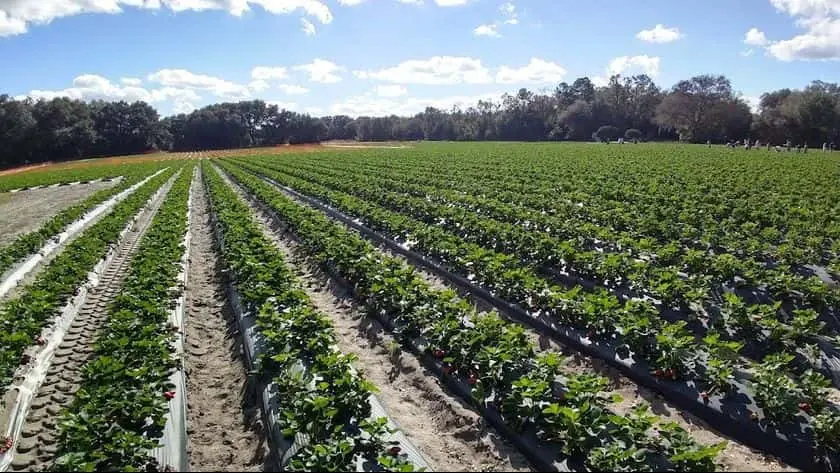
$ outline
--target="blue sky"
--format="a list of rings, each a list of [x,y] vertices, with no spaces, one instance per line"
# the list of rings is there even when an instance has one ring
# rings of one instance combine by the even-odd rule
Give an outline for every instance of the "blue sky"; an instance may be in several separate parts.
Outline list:
[[[648,73],[664,88],[698,73],[725,73],[744,96],[754,101],[762,92],[783,87],[801,88],[812,80],[840,81],[840,0],[646,0],[642,2],[603,0],[577,1],[565,0],[0,0],[0,54],[4,65],[0,80],[0,92],[15,96],[97,98],[149,101],[165,115],[214,102],[258,98],[311,114],[365,114],[414,113],[429,105],[447,107],[493,97],[525,87],[539,91],[586,74],[600,82],[613,73]]]

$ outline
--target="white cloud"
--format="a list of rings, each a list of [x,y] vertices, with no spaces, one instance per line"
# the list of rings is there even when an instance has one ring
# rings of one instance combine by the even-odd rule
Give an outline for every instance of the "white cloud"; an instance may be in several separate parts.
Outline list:
[[[498,30],[500,26],[507,25],[517,25],[519,22],[516,6],[510,1],[504,3],[498,8],[502,16],[501,20],[490,23],[480,25],[473,30],[474,36],[502,37]]]
[[[753,55],[754,54],[754,50],[752,49],[747,49],[742,51],[741,51],[740,55],[744,57],[749,57]]]
[[[315,18],[324,24],[332,22],[333,16],[324,0],[5,0],[0,3],[0,36],[6,36],[25,33],[29,24],[44,25],[56,19],[87,13],[118,14],[123,12],[123,7],[133,7],[154,10],[167,9],[175,12],[190,11],[223,10],[237,17],[252,10],[252,6],[258,6],[267,12],[274,14],[289,14],[299,11],[308,16]]]
[[[184,101],[180,101],[175,103],[172,108],[173,114],[188,114],[197,109],[198,108],[194,103]]]
[[[300,95],[308,93],[309,89],[303,87],[298,85],[288,84],[279,84],[277,87],[285,93],[291,95]]]
[[[658,76],[660,61],[660,57],[652,57],[645,55],[639,55],[635,56],[623,56],[617,57],[610,61],[607,71],[610,76],[618,74],[623,75],[628,72],[635,73],[641,72],[652,77]]]
[[[768,52],[773,56],[782,61],[804,60],[840,60],[840,17],[826,18],[803,20],[797,23],[807,27],[807,32],[787,40],[783,40],[771,43],[768,47]]]
[[[184,69],[164,69],[148,75],[147,79],[152,82],[156,82],[166,86],[209,91],[218,97],[241,100],[251,97],[248,87],[244,85],[234,83],[226,80],[211,76],[193,73]]]
[[[30,97],[36,99],[51,99],[59,97],[68,97],[74,99],[86,101],[96,100],[119,101],[142,101],[159,106],[170,104],[173,113],[188,113],[196,108],[195,103],[201,101],[201,97],[192,89],[175,87],[163,87],[155,89],[149,89],[131,85],[123,86],[113,83],[105,77],[94,74],[83,74],[74,79],[71,87],[59,90],[32,90],[27,94],[18,98]]]
[[[478,36],[501,37],[497,30],[497,26],[490,24],[484,24],[486,25],[481,25],[477,27],[473,30],[473,35]]]
[[[354,75],[362,79],[372,79],[400,84],[449,85],[454,84],[483,84],[492,82],[492,78],[487,68],[482,64],[480,59],[465,57],[441,56],[436,56],[421,60],[407,60],[395,66],[375,71],[354,71]]]
[[[310,81],[322,83],[336,83],[341,81],[343,79],[337,74],[345,69],[330,61],[316,58],[312,63],[294,66],[293,69],[308,72]]]
[[[259,79],[253,80],[248,84],[248,88],[256,92],[261,92],[266,90],[270,88],[270,84],[266,80]]]
[[[782,61],[840,60],[840,0],[770,0],[776,9],[791,16],[797,26],[806,31],[789,39],[776,41],[767,41],[763,34],[755,36],[756,46],[763,39],[768,54]]]
[[[668,28],[661,24],[656,24],[653,29],[640,31],[636,36],[640,40],[653,43],[669,43],[677,40],[683,37],[678,28],[674,27]]]
[[[592,84],[599,88],[607,85],[611,76],[616,75],[628,75],[642,73],[654,78],[658,75],[659,71],[660,61],[660,57],[652,57],[645,55],[639,55],[637,56],[622,56],[612,59],[608,64],[606,70],[605,75],[595,75],[591,77]]]
[[[137,78],[125,77],[120,79],[120,82],[128,86],[133,86],[137,87],[142,85],[142,79]]]
[[[515,5],[509,1],[501,5],[499,9],[502,14],[504,18],[504,23],[514,25],[518,24],[518,16]]]
[[[513,68],[506,66],[500,67],[496,75],[496,82],[504,84],[523,83],[549,83],[562,81],[566,74],[566,70],[561,66],[556,63],[537,58],[531,58],[530,62],[526,65],[520,68]]]
[[[13,18],[8,15],[6,11],[0,9],[0,37],[16,35],[25,33],[27,29],[26,21],[19,18]]]
[[[301,18],[302,31],[308,36],[311,36],[316,34],[316,30],[314,24],[305,18]]]
[[[349,97],[340,102],[334,104],[329,108],[329,112],[334,115],[344,114],[356,117],[361,116],[388,116],[394,114],[402,116],[409,116],[424,111],[426,107],[434,107],[440,109],[449,110],[454,106],[465,108],[476,105],[479,100],[491,100],[498,101],[502,93],[489,93],[473,96],[454,96],[434,98],[420,98],[410,97],[397,99],[379,98],[368,95]]]
[[[385,98],[389,98],[398,97],[402,96],[407,95],[408,91],[404,86],[398,85],[380,85],[375,89],[377,96]]]
[[[252,69],[251,74],[252,79],[259,80],[279,80],[284,79],[288,76],[286,67],[275,67],[257,66]]]
[[[840,15],[840,1],[836,0],[770,0],[775,8],[792,16],[809,17],[819,17],[833,14]]]
[[[749,45],[758,46],[766,46],[769,42],[764,33],[753,26],[745,35],[744,43]]]
[[[592,76],[590,79],[594,86],[597,87],[603,87],[609,84],[609,79],[603,76],[597,75],[596,76]]]

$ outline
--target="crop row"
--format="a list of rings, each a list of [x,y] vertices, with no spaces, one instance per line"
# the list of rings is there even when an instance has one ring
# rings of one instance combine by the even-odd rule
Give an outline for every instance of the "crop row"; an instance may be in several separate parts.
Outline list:
[[[608,224],[616,231],[626,232],[634,238],[648,237],[664,243],[675,240],[704,249],[710,245],[718,252],[759,255],[773,252],[782,244],[798,262],[804,257],[814,262],[823,259],[825,251],[833,251],[836,258],[840,226],[838,222],[837,195],[832,182],[836,164],[830,159],[786,160],[775,157],[733,157],[716,154],[704,155],[703,150],[661,147],[656,154],[648,148],[638,153],[623,148],[620,157],[599,150],[570,154],[563,149],[537,147],[500,148],[485,155],[476,152],[436,155],[423,150],[404,152],[399,160],[388,162],[374,155],[350,161],[380,170],[386,168],[413,167],[412,174],[425,177],[447,175],[483,180],[489,189],[508,193],[526,200],[536,208],[566,215],[582,223]]]
[[[472,217],[474,225],[482,225],[481,230],[498,245],[515,245],[529,248],[526,261],[598,281],[606,287],[631,290],[660,300],[669,306],[675,305],[699,317],[709,317],[708,305],[721,303],[724,292],[736,289],[743,294],[751,290],[760,290],[766,299],[771,298],[795,309],[820,311],[837,306],[840,301],[840,289],[831,289],[817,276],[801,276],[796,270],[802,259],[779,265],[737,254],[691,248],[676,241],[661,245],[647,239],[625,234],[620,236],[600,223],[575,219],[572,211],[550,212],[529,205],[522,193],[512,193],[507,190],[493,191],[495,184],[459,175],[457,185],[446,175],[428,175],[402,167],[392,171],[353,167],[354,162],[314,161],[310,164],[304,159],[295,160],[294,168],[302,168],[346,181],[351,176],[355,183],[364,185],[365,181],[397,193],[399,198],[416,206],[436,204],[444,223],[451,214],[461,219]],[[747,322],[712,320],[710,324],[731,322],[736,330],[746,331],[763,329]]]
[[[39,249],[51,238],[99,204],[127,189],[155,171],[158,165],[146,165],[129,168],[124,172],[122,182],[112,187],[98,191],[80,203],[63,210],[51,218],[36,230],[20,236],[8,245],[0,248],[0,274],[6,272],[15,262]]]
[[[23,354],[26,348],[39,342],[42,329],[58,314],[69,299],[83,283],[96,263],[104,257],[110,246],[115,243],[123,229],[158,188],[172,176],[174,170],[168,170],[151,179],[120,203],[106,216],[86,230],[49,263],[32,283],[24,288],[20,295],[6,301],[0,307],[0,383],[5,391],[16,368],[29,362],[29,358]]]
[[[354,471],[359,458],[377,463],[388,471],[413,471],[414,467],[396,447],[386,442],[387,418],[371,418],[369,398],[376,388],[351,367],[355,357],[338,352],[332,325],[327,316],[315,310],[279,251],[264,235],[245,204],[222,180],[216,171],[203,164],[203,171],[213,211],[222,236],[222,257],[231,270],[233,283],[242,298],[245,311],[257,314],[257,326],[260,338],[265,341],[265,350],[258,368],[262,377],[274,384],[279,413],[277,420],[290,445],[302,434],[307,441],[286,460],[284,467],[297,471]]]
[[[446,375],[470,387],[471,401],[478,406],[500,413],[507,424],[524,435],[535,435],[544,445],[556,447],[574,463],[596,469],[630,468],[637,469],[660,465],[676,470],[715,469],[714,459],[724,445],[701,446],[675,423],[661,423],[643,404],[626,415],[616,415],[608,406],[614,399],[605,392],[607,380],[596,375],[564,373],[560,356],[552,352],[536,353],[521,326],[507,322],[495,313],[479,313],[451,290],[435,291],[410,267],[398,259],[384,255],[359,235],[332,221],[321,213],[296,203],[265,182],[224,160],[222,166],[288,225],[312,259],[351,283],[355,293],[371,312],[387,319],[402,342],[408,343],[419,337],[426,353],[440,360]]]
[[[18,189],[27,189],[40,186],[61,185],[77,182],[84,183],[99,179],[109,179],[123,174],[124,168],[113,166],[84,166],[69,169],[51,170],[37,170],[18,173],[0,177],[0,192]]]
[[[171,371],[179,368],[173,348],[176,327],[169,327],[167,322],[177,290],[177,278],[184,249],[182,243],[187,227],[187,204],[194,165],[190,164],[182,168],[131,259],[130,268],[119,294],[108,309],[108,318],[96,339],[92,359],[83,366],[80,386],[72,402],[58,423],[57,454],[51,469],[62,471],[156,471],[160,469],[149,452],[158,445],[165,426],[168,401],[176,395],[169,380]]]
[[[384,163],[380,160],[319,160],[306,156],[299,161],[331,169],[352,170],[356,175],[383,176],[406,183],[440,189],[429,196],[437,200],[444,199],[510,223],[523,224],[530,229],[540,229],[566,241],[563,255],[567,261],[578,259],[578,269],[608,281],[636,284],[634,275],[650,282],[647,287],[665,301],[685,304],[704,299],[718,292],[708,290],[708,283],[758,287],[764,286],[778,298],[809,301],[820,307],[837,302],[840,292],[831,293],[819,277],[813,276],[803,264],[836,261],[840,242],[840,225],[835,221],[824,221],[826,214],[837,213],[830,203],[798,196],[796,204],[786,208],[776,201],[773,212],[797,213],[805,205],[816,206],[821,211],[809,211],[808,228],[827,233],[821,237],[812,236],[805,230],[794,230],[784,223],[768,228],[746,219],[742,212],[727,208],[724,216],[711,209],[695,208],[684,210],[679,214],[682,219],[703,218],[697,225],[669,221],[664,214],[647,218],[660,225],[681,229],[685,234],[681,236],[651,238],[651,233],[616,230],[616,222],[632,209],[621,206],[597,212],[597,196],[576,191],[575,186],[585,184],[574,180],[541,184],[536,175],[511,182],[508,174],[488,163],[474,173],[436,169],[434,161],[420,166],[407,158]],[[672,191],[662,196],[653,210],[661,212],[678,205],[679,194],[688,190],[668,188]],[[732,235],[742,246],[733,248],[713,244],[714,234]],[[722,223],[738,216],[738,231]],[[662,193],[661,187],[645,188],[652,193]],[[709,197],[692,195],[691,203]],[[660,270],[650,275],[647,267]],[[691,277],[678,277],[685,270]]]
[[[703,392],[697,391],[697,402],[707,403],[711,400],[722,403],[742,403],[745,393],[762,409],[769,423],[792,429],[797,427],[801,421],[815,415],[816,442],[824,448],[837,448],[831,427],[839,415],[825,400],[828,381],[820,374],[808,369],[799,377],[790,372],[790,357],[784,354],[768,357],[764,362],[752,366],[755,375],[751,384],[751,392],[745,392],[735,373],[741,343],[723,341],[718,334],[710,334],[699,343],[686,329],[684,322],[672,323],[662,320],[650,303],[632,300],[623,304],[613,296],[603,292],[588,292],[575,288],[568,290],[542,279],[528,267],[520,264],[517,257],[501,254],[463,240],[463,235],[447,232],[442,225],[427,224],[410,216],[294,176],[245,163],[246,167],[323,201],[362,220],[369,227],[383,232],[444,263],[454,271],[489,289],[500,297],[524,307],[533,314],[548,316],[556,323],[581,329],[591,339],[613,346],[621,357],[647,361],[664,382],[679,382],[706,387]],[[751,422],[744,409],[739,409],[741,421]],[[374,188],[373,193],[384,194]]]
[[[557,268],[561,262],[575,259],[576,252],[569,245],[569,241],[527,226],[496,220],[473,210],[438,201],[435,188],[423,187],[419,193],[425,197],[412,196],[411,191],[396,185],[383,184],[379,177],[337,172],[311,171],[297,163],[255,161],[264,166],[313,185],[323,185],[398,212],[419,221],[412,227],[416,230],[424,225],[435,226],[436,235],[425,235],[425,240],[436,241],[443,237],[457,244],[462,240],[498,254],[509,256],[508,268],[518,267],[537,278],[544,277],[550,280],[564,279]],[[803,349],[802,354],[817,353],[810,356],[815,369],[821,365],[818,344],[825,339],[819,336],[821,332],[837,334],[835,330],[828,330],[814,309],[793,309],[790,314],[780,309],[780,304],[748,304],[734,293],[724,293],[724,302],[713,317],[702,324],[696,323],[689,326],[696,335],[705,336],[710,331],[721,333],[726,340],[748,340],[751,351],[761,356],[787,350],[795,352],[798,344],[803,345],[811,341],[810,351]],[[654,276],[659,279],[655,284],[661,285],[662,273],[654,273],[648,263],[642,260],[635,262],[634,268],[639,271],[630,277],[642,283],[646,277]],[[578,267],[591,266],[599,261],[609,263],[613,256],[606,252],[591,251],[583,262],[578,261]],[[697,319],[708,312],[701,308],[696,312],[669,314],[671,321]],[[388,231],[410,240],[404,228],[389,228]],[[584,287],[597,288],[610,288],[605,284],[595,284]],[[669,280],[679,281],[674,270]],[[620,305],[616,298],[609,305]],[[598,334],[598,327],[591,328]]]

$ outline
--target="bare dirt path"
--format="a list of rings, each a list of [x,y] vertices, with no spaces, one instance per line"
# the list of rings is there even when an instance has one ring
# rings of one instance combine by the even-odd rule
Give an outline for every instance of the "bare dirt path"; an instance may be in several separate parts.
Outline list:
[[[207,198],[200,171],[193,182],[193,204],[190,231],[192,237],[189,258],[189,271],[186,290],[185,363],[187,378],[188,423],[189,434],[188,449],[191,469],[197,471],[262,471],[266,447],[262,433],[260,409],[246,393],[247,374],[241,354],[242,348],[233,312],[225,296],[223,266],[215,247]]]
[[[46,221],[63,210],[82,201],[97,191],[114,186],[117,180],[107,182],[101,181],[93,183],[34,189],[22,191],[13,194],[3,193],[3,198],[0,202],[0,246],[7,245],[20,235],[35,230]]]
[[[128,271],[132,257],[173,182],[173,178],[164,185],[163,190],[152,203],[144,208],[130,230],[119,243],[114,257],[104,270],[98,285],[89,292],[84,302],[55,353],[44,380],[33,400],[11,466],[11,471],[40,470],[49,464],[56,452],[57,421],[61,411],[70,405],[81,380],[81,370],[93,354],[93,345],[100,328],[107,318],[109,305],[119,292]]]
[[[379,390],[378,397],[388,413],[412,442],[425,456],[434,471],[532,471],[528,461],[476,413],[442,387],[435,376],[427,371],[416,357],[399,349],[399,343],[359,306],[346,290],[310,263],[291,235],[283,227],[274,226],[273,220],[253,202],[247,201],[261,223],[266,235],[275,242],[293,268],[316,308],[329,316],[333,322],[341,351],[354,354],[359,358],[356,365]],[[237,192],[244,195],[240,187],[233,185]]]

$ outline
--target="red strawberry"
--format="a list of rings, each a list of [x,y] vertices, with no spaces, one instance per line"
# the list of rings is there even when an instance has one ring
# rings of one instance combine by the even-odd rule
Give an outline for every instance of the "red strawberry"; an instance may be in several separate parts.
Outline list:
[[[798,404],[799,409],[800,409],[806,412],[810,412],[812,408],[809,402],[802,402]]]
[[[46,343],[46,339],[42,336],[38,336],[37,338],[36,336],[35,342],[39,345],[43,345]]]
[[[654,374],[655,376],[660,378],[663,377],[663,370],[659,369],[656,369],[654,372]]]
[[[393,456],[396,456],[400,454],[401,450],[402,449],[398,446],[393,446],[388,449],[388,453]]]
[[[708,401],[709,397],[709,395],[706,391],[700,393],[700,397],[705,401]]]
[[[167,400],[171,400],[175,398],[176,392],[174,391],[166,391],[165,393],[164,391],[164,396]]]
[[[478,379],[478,378],[475,374],[471,374],[468,379],[468,384],[470,385],[474,385],[477,383]]]
[[[441,359],[445,356],[446,352],[440,349],[435,349],[437,350],[434,350],[433,354],[435,357],[436,358]]]

